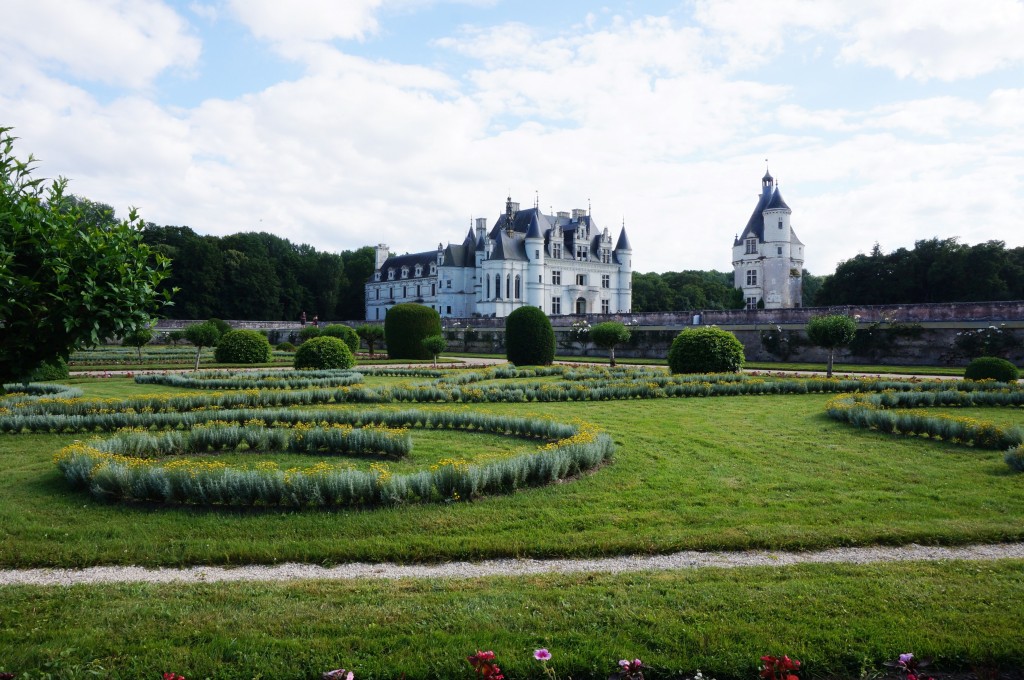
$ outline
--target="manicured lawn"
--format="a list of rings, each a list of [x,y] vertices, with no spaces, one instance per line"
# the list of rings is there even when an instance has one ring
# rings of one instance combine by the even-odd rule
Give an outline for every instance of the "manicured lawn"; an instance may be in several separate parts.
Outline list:
[[[240,678],[309,679],[337,666],[355,670],[356,678],[472,678],[465,655],[493,648],[508,678],[543,678],[531,651],[544,646],[553,653],[551,664],[561,678],[606,678],[619,658],[640,658],[650,666],[646,678],[690,677],[699,667],[708,678],[755,678],[760,656],[788,654],[804,662],[804,678],[880,677],[881,662],[908,651],[935,658],[941,670],[956,670],[985,665],[1017,668],[1024,655],[1024,562],[1004,561],[745,568],[617,575],[578,575],[462,580],[314,582],[263,584],[144,585],[4,588],[0,592],[0,671],[38,667],[70,648],[61,677],[88,677],[80,670],[94,660],[109,678],[155,678],[171,670],[188,678]]]
[[[466,654],[493,648],[508,678],[544,678],[532,650],[547,647],[558,678],[606,678],[619,658],[643,658],[648,679],[690,677],[698,668],[718,680],[756,677],[760,656],[788,654],[804,661],[804,679],[881,677],[882,662],[904,652],[935,657],[939,670],[1016,669],[1024,655],[1024,561],[997,561],[737,568],[613,575],[597,574],[435,580],[46,587],[0,587],[0,671],[46,670],[53,677],[159,678],[165,671],[196,678],[312,678],[343,665],[359,678],[471,678]],[[960,544],[1024,540],[1024,476],[1010,472],[1000,453],[912,437],[894,437],[833,422],[822,413],[830,394],[438,407],[548,416],[563,422],[578,418],[600,425],[618,444],[615,463],[565,483],[469,502],[341,511],[234,510],[105,504],[70,489],[51,462],[53,452],[85,435],[0,435],[0,567],[162,566],[299,562],[327,565],[355,561],[435,562],[496,557],[567,557],[670,552],[682,549],[813,549],[845,545]],[[494,435],[413,429],[414,454],[400,466],[426,466],[446,457],[484,459],[538,444]],[[90,396],[109,397],[180,391],[111,378],[72,380]],[[1020,426],[1024,409],[935,409]],[[415,378],[370,377],[368,385],[421,381]],[[285,455],[281,464],[312,463],[317,459]]]
[[[1002,460],[1002,454],[909,437],[896,438],[835,423],[823,415],[824,395],[480,406],[504,413],[510,408],[563,420],[579,417],[603,425],[619,446],[615,463],[572,482],[464,503],[346,511],[231,511],[218,509],[107,505],[69,489],[50,461],[53,452],[82,435],[5,435],[0,455],[0,564],[7,566],[82,566],[94,564],[176,565],[391,560],[406,562],[509,556],[565,556],[671,552],[678,549],[815,548],[842,545],[925,543],[955,544],[1024,539],[1024,487]],[[473,437],[452,435],[451,454],[473,453]],[[414,430],[414,444],[425,448],[423,436]]]

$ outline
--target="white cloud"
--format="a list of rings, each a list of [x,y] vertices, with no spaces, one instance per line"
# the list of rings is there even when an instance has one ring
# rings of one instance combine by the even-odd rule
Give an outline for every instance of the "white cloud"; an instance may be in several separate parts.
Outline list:
[[[6,65],[27,62],[41,69],[56,69],[84,80],[131,88],[143,88],[167,68],[191,68],[199,57],[201,46],[199,40],[190,34],[187,25],[177,13],[157,0],[35,0],[6,4],[0,24],[0,57]]]
[[[779,0],[769,3],[752,0],[697,0],[695,18],[722,41],[723,57],[730,66],[740,68],[759,65],[781,52],[789,42],[802,42],[819,35],[837,40],[836,59],[888,69],[901,78],[955,80],[977,76],[1024,62],[1024,43],[1019,39],[1024,27],[1024,6],[1018,0],[977,0],[969,4],[958,0],[869,0],[853,3],[842,0]]]
[[[277,0],[229,0],[230,9],[240,21],[248,27],[255,36],[275,42],[310,41],[324,41],[336,39],[363,39],[368,35],[376,33],[379,27],[375,14],[384,0],[345,0],[341,3],[334,0],[294,0],[288,3]]]

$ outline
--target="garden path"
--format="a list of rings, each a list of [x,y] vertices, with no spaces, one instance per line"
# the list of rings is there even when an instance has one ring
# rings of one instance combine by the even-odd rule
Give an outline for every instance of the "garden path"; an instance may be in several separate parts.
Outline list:
[[[235,567],[146,568],[131,566],[106,566],[77,569],[46,569],[0,570],[0,585],[34,585],[65,586],[102,583],[161,583],[260,582],[311,580],[400,579],[432,578],[440,579],[582,573],[621,573],[709,568],[729,568],[759,566],[781,567],[799,564],[865,564],[887,562],[959,560],[989,561],[1003,559],[1024,559],[1024,542],[950,547],[910,545],[839,548],[810,552],[758,551],[723,552],[685,551],[667,555],[637,555],[601,558],[537,560],[529,559],[504,559],[475,562],[455,562],[427,565],[410,565],[354,563],[329,567],[307,564],[258,565]]]

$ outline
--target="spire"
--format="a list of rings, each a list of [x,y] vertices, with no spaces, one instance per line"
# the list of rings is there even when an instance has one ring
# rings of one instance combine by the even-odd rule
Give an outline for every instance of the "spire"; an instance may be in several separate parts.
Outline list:
[[[623,219],[623,225],[616,245],[615,250],[618,251],[624,250],[631,251],[631,246],[626,233],[625,225]]]

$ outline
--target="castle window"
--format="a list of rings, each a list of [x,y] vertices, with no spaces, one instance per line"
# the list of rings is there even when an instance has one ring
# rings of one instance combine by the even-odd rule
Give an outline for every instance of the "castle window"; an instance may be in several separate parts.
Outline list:
[[[751,238],[746,240],[746,254],[757,254],[757,239]]]
[[[552,315],[561,315],[561,297],[552,297]]]
[[[780,218],[778,221],[778,227],[779,229],[783,229],[783,220]]]
[[[521,279],[519,275],[516,275],[514,283],[515,284],[514,297],[516,299],[521,299]]]
[[[586,246],[577,246],[576,253],[576,260],[586,260],[588,257],[588,250]]]
[[[757,285],[757,270],[747,270],[746,275],[746,284],[749,286],[753,286]]]
[[[610,275],[604,274],[601,281],[601,287],[606,289],[610,288]]]
[[[380,300],[380,290],[378,287],[376,290],[376,299]]]
[[[512,299],[511,282],[511,276],[506,274],[505,289],[505,299]]]
[[[561,259],[562,255],[562,244],[557,242],[552,244],[552,257],[557,259]]]
[[[437,284],[433,283],[431,285],[431,296],[436,296],[436,285]]]
[[[401,270],[401,278],[406,279],[404,278],[408,278],[409,270],[407,266],[403,266]]]
[[[389,288],[389,299],[393,300],[395,296],[394,295],[394,288],[393,286]]]
[[[402,289],[402,296],[403,298],[408,296],[407,286],[403,286]]]
[[[489,299],[491,297],[490,288],[490,278],[485,276],[486,280],[486,294],[485,299]]]
[[[777,253],[778,255],[782,255],[783,253],[783,249],[780,245],[778,248],[777,246]]]
[[[446,308],[447,310],[446,314],[451,315],[452,313],[452,308],[451,306],[447,306]]]
[[[610,314],[610,301],[606,299],[601,299],[601,310],[602,314]]]
[[[422,274],[422,266],[418,264],[415,268],[415,276],[419,278]]]
[[[750,297],[746,297],[745,301],[747,310],[753,310],[757,308],[757,298],[752,296]]]
[[[375,309],[376,313],[376,320],[379,320],[380,318],[380,309],[379,307]]]
[[[539,252],[540,252],[539,250],[535,250],[535,257],[534,259],[536,260],[540,258]]]
[[[394,278],[395,272],[393,268],[389,268],[388,271],[388,280],[393,280]]]
[[[582,286],[586,285],[586,275],[584,274],[577,274],[576,277],[576,285],[578,285]]]
[[[495,289],[495,299],[501,299],[501,282],[500,275],[496,274],[494,283]]]
[[[450,288],[449,289],[452,287],[452,282],[450,279],[446,281],[446,288]]]
[[[376,273],[375,271],[375,281],[380,281],[381,279],[381,274],[378,270]]]
[[[557,270],[553,270],[551,274],[552,278],[552,285],[561,285],[561,271]]]
[[[421,285],[417,284],[416,289],[416,295],[417,297],[421,297],[422,293],[421,292]]]
[[[430,266],[430,275],[435,275],[436,273],[436,265],[432,263]]]

